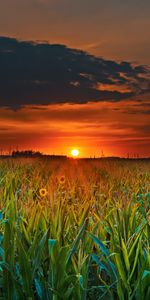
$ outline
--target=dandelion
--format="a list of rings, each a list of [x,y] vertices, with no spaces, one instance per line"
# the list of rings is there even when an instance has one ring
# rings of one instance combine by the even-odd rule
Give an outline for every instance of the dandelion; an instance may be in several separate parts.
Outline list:
[[[59,179],[59,183],[63,185],[65,182],[65,176],[61,176]]]
[[[45,188],[41,188],[39,191],[39,193],[41,197],[45,197],[47,194],[48,193],[46,189]]]

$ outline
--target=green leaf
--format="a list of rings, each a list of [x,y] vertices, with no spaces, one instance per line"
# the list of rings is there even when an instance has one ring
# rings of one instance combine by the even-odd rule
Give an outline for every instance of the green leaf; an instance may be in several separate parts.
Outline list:
[[[126,268],[129,273],[130,269],[130,265],[129,258],[126,246],[123,239],[121,239],[121,243],[122,249],[124,260],[126,267]]]
[[[148,270],[144,270],[142,278],[142,280],[149,275],[150,275],[150,271]]]
[[[132,277],[136,267],[138,259],[140,248],[140,247],[141,237],[138,243],[137,250],[136,248],[136,253],[133,266],[132,270],[129,277],[128,281],[131,281]]]
[[[34,279],[36,291],[38,296],[41,300],[43,300],[43,294],[42,287],[39,281],[40,280],[37,280],[36,278]]]
[[[98,245],[102,252],[105,257],[108,257],[109,255],[109,251],[102,242],[102,241],[92,234],[90,232],[90,235],[95,243]]]
[[[55,239],[48,239],[48,245],[49,251],[49,255],[52,253],[53,249],[54,246],[57,240]]]

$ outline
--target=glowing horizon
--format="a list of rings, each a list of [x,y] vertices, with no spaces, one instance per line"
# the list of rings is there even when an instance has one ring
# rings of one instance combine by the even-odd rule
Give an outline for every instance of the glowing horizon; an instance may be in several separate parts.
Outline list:
[[[135,5],[134,1],[109,1],[109,6],[107,1],[87,0],[65,1],[49,0],[13,0],[6,0],[1,4],[0,15],[0,84],[1,88],[0,97],[0,152],[10,152],[10,149],[31,149],[50,154],[63,154],[69,156],[71,147],[80,148],[80,157],[114,156],[138,156],[145,157],[150,156],[150,52],[150,41],[149,34],[150,20],[149,16],[150,4],[147,0],[139,1]]]
[[[46,106],[37,108],[31,107],[25,107],[15,111],[9,110],[4,108],[0,110],[0,130],[1,143],[0,148],[4,151],[14,150],[17,148],[21,150],[28,149],[38,150],[45,153],[52,154],[61,154],[69,156],[73,146],[80,149],[80,157],[101,156],[103,151],[105,156],[122,156],[127,157],[128,153],[131,155],[138,154],[141,156],[149,156],[150,152],[150,140],[148,128],[149,116],[146,112],[149,103],[142,108],[143,112],[141,114],[141,107],[137,101],[132,102],[128,101],[128,115],[126,112],[126,106],[127,100],[120,103],[109,103],[103,102],[99,103],[77,104],[72,105],[68,104]],[[105,116],[107,114],[107,120]],[[138,122],[140,119],[140,125]]]

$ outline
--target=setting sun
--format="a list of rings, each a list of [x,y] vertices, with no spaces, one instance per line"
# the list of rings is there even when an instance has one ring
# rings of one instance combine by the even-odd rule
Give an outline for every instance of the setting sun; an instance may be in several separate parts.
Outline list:
[[[79,153],[79,150],[77,149],[73,149],[71,152],[72,156],[74,157],[78,157]]]

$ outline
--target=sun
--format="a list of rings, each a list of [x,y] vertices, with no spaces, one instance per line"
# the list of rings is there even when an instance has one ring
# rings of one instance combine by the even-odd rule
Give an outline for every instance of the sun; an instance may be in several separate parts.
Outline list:
[[[78,157],[79,155],[79,150],[77,149],[72,149],[71,154],[73,157]]]

